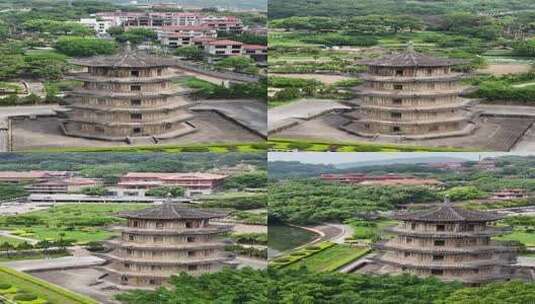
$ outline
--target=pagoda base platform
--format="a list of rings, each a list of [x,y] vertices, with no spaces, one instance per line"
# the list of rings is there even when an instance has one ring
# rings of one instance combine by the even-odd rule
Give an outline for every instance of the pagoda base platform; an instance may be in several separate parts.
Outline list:
[[[110,141],[115,141],[126,142],[130,144],[135,143],[148,143],[146,144],[156,143],[160,140],[164,139],[168,139],[177,138],[189,134],[196,132],[198,130],[192,124],[185,122],[181,124],[181,129],[174,130],[166,133],[156,135],[142,136],[110,136],[91,134],[84,133],[77,130],[70,129],[68,123],[63,122],[60,126],[63,133],[68,136],[78,137],[92,139]]]
[[[370,138],[387,138],[396,139],[417,140],[434,139],[452,137],[462,136],[466,136],[474,133],[474,131],[479,127],[474,123],[467,123],[465,127],[457,131],[441,132],[421,134],[403,134],[397,135],[381,134],[377,134],[367,133],[360,128],[360,123],[355,121],[348,124],[340,126],[339,129],[355,135]]]

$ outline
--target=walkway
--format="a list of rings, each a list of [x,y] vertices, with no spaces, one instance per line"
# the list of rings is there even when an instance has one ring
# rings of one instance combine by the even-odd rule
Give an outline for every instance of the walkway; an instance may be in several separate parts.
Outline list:
[[[38,243],[38,240],[30,238],[22,237],[15,235],[11,234],[11,232],[10,231],[0,230],[0,236],[16,239],[23,241],[25,241],[33,245],[34,244]]]
[[[16,261],[4,263],[3,265],[12,268],[16,270],[25,272],[46,271],[59,270],[79,268],[84,268],[88,267],[99,266],[105,263],[105,260],[94,256],[69,256],[67,257],[63,257],[50,259],[30,260]]]

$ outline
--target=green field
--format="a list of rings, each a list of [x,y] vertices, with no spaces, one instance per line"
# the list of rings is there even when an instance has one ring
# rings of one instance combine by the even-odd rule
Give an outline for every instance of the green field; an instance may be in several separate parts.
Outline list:
[[[108,230],[107,226],[114,224],[120,223],[121,219],[113,216],[121,211],[142,209],[150,206],[146,204],[115,204],[78,204],[60,205],[47,209],[28,213],[21,215],[0,218],[0,229],[5,230],[10,230],[15,234],[26,237],[41,240],[58,240],[63,232],[63,238],[73,240],[78,243],[83,243],[102,240],[110,238],[114,233]]]
[[[298,269],[302,267],[305,267],[311,271],[334,271],[369,252],[369,248],[363,247],[353,247],[345,245],[335,245],[301,260],[288,266],[289,269]]]
[[[19,272],[5,267],[0,267],[0,283],[13,285],[8,289],[0,289],[0,295],[10,299],[17,294],[31,294],[38,297],[37,300],[26,302],[18,302],[16,303],[41,304],[45,303],[56,304],[97,304],[98,302],[84,296],[77,294],[24,273]]]
[[[331,142],[321,141],[303,140],[279,138],[270,138],[268,142],[272,151],[292,151],[294,150],[316,152],[452,152],[469,151],[471,150],[448,147],[428,147],[388,144],[380,144],[365,142],[355,142],[351,143],[347,142]]]
[[[502,236],[496,238],[497,240],[518,241],[529,247],[534,247],[535,245],[535,233],[531,233],[518,230],[514,230],[512,233]]]
[[[0,236],[0,243],[8,242],[9,244],[13,245],[17,245],[24,242],[23,240],[18,239],[4,236]]]

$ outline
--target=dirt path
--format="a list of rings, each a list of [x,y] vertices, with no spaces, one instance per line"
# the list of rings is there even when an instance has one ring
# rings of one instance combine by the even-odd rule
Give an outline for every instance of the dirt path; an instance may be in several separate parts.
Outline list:
[[[494,75],[519,74],[529,72],[532,68],[531,64],[523,63],[522,64],[516,63],[491,63],[487,67],[483,69],[479,69],[478,72],[491,74]]]
[[[305,79],[316,79],[326,84],[330,85],[342,80],[346,80],[353,79],[353,78],[349,76],[337,75],[314,74],[278,74],[272,73],[269,75],[277,77],[298,78]]]

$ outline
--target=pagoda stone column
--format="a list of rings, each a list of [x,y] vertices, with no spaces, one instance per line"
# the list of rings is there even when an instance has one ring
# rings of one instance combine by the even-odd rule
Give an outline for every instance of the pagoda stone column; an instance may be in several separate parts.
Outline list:
[[[194,275],[218,271],[233,257],[224,250],[225,243],[220,239],[221,234],[231,231],[232,227],[228,225],[216,225],[210,224],[210,219],[224,217],[228,214],[204,209],[191,208],[167,202],[157,207],[131,212],[123,212],[119,216],[127,220],[126,227],[121,227],[121,237],[105,242],[112,248],[112,252],[101,255],[108,260],[108,264],[102,268],[107,274],[105,281],[121,288],[130,287],[156,287],[166,283],[169,278],[182,272]]]
[[[470,133],[476,128],[472,120],[474,115],[470,110],[470,100],[459,97],[463,89],[458,83],[463,75],[452,70],[453,65],[461,63],[461,61],[435,58],[415,52],[410,46],[405,52],[384,57],[379,59],[359,61],[368,67],[368,72],[360,77],[366,82],[357,88],[360,99],[360,107],[349,117],[353,120],[342,128],[348,131],[363,136],[370,137],[380,135],[419,139],[465,135]]]
[[[506,242],[493,241],[490,237],[512,231],[507,227],[498,227],[489,224],[502,218],[498,214],[483,212],[471,211],[456,207],[447,201],[443,206],[430,210],[395,215],[394,219],[402,221],[399,225],[385,230],[397,236],[395,238],[376,243],[375,247],[380,252],[374,260],[379,264],[384,266],[383,271],[395,273],[407,272],[421,277],[434,276],[445,281],[459,281],[473,285],[491,281],[510,279],[514,273],[512,265],[516,263],[516,254],[517,248]]]
[[[140,54],[128,49],[121,54],[112,56],[100,56],[84,59],[76,59],[71,62],[85,68],[85,72],[74,74],[67,78],[80,81],[84,84],[72,92],[68,98],[70,111],[66,112],[67,118],[63,120],[63,129],[66,135],[106,140],[123,141],[129,138],[144,137],[151,137],[158,139],[177,137],[194,131],[194,127],[187,121],[194,117],[187,110],[189,104],[188,97],[189,91],[171,81],[182,76],[171,72],[170,67],[175,64],[171,59]]]

